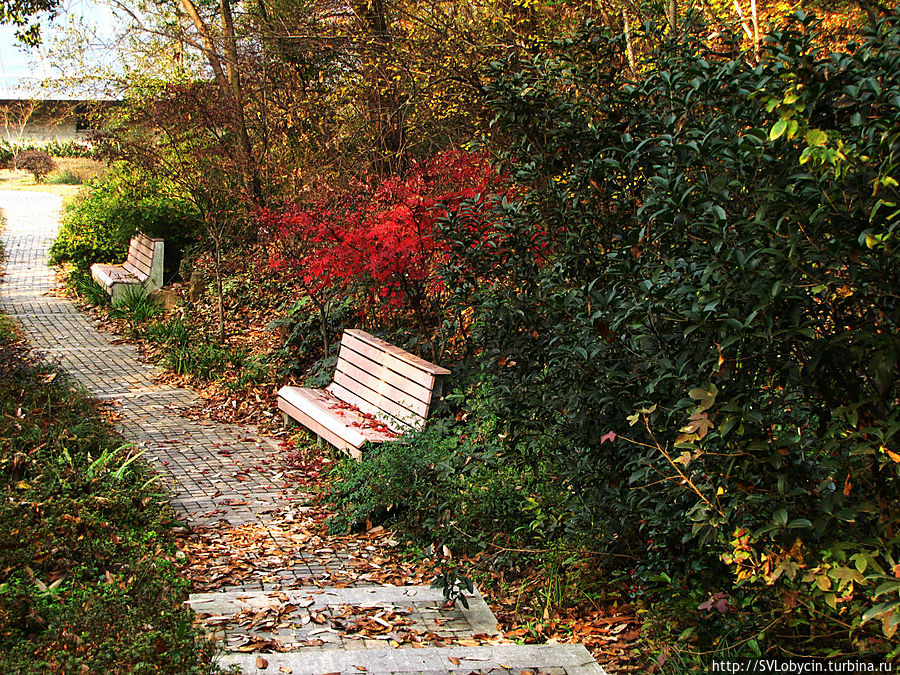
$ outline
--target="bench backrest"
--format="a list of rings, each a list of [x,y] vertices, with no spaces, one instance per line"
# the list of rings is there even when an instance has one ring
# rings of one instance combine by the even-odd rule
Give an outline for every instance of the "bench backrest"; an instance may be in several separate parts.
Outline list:
[[[154,261],[157,254],[157,246],[161,249],[162,239],[151,238],[140,232],[131,239],[127,258],[122,267],[142,281],[146,281],[153,273]]]
[[[441,395],[442,376],[448,375],[450,371],[420,358],[358,329],[346,329],[343,334],[334,379],[327,389],[338,398],[383,421],[396,432],[411,428],[421,429],[430,410],[432,397]]]

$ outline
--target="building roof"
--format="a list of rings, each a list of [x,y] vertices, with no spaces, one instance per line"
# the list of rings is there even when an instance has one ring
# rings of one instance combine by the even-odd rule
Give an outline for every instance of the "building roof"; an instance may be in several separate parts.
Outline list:
[[[122,100],[118,97],[110,93],[109,83],[95,81],[74,83],[69,81],[53,80],[43,80],[35,78],[0,78],[0,100],[7,102],[19,100],[23,101],[84,102],[111,101]]]

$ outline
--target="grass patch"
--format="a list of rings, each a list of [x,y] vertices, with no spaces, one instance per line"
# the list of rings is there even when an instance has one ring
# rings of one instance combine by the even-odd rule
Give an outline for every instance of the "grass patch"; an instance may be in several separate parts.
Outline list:
[[[67,170],[65,171],[54,171],[47,176],[44,182],[51,184],[80,185],[84,182],[79,175]]]
[[[120,299],[115,303],[110,311],[110,317],[127,319],[131,324],[144,323],[159,315],[162,311],[157,300],[148,293],[146,289],[140,286],[133,285],[126,287]],[[105,296],[105,291],[101,290]],[[95,286],[99,287],[95,282]]]
[[[219,344],[212,338],[198,332],[197,327],[186,322],[178,316],[151,323],[143,332],[141,336],[159,348],[159,359],[163,366],[174,373],[186,376],[195,382],[205,382],[222,381],[228,389],[236,391],[263,381],[271,375],[271,366],[265,356],[253,356],[247,347],[234,347]]]
[[[71,197],[77,194],[80,185],[93,178],[105,174],[107,169],[104,164],[95,160],[83,158],[63,158],[55,157],[54,161],[57,168],[47,176],[44,183],[37,183],[32,175],[22,170],[0,169],[0,189],[50,192],[65,197]]]
[[[80,300],[94,306],[103,307],[110,305],[110,297],[102,287],[94,280],[89,272],[75,268],[71,268],[66,271],[65,276],[65,284],[69,289]]]
[[[189,589],[178,570],[178,553],[172,528],[177,525],[167,501],[138,453],[115,434],[92,401],[83,396],[73,382],[50,366],[30,359],[7,317],[0,315],[0,487],[5,495],[0,505],[0,672],[35,673],[103,672],[118,673],[209,673],[213,647],[199,635],[192,622],[192,613],[181,604]]]

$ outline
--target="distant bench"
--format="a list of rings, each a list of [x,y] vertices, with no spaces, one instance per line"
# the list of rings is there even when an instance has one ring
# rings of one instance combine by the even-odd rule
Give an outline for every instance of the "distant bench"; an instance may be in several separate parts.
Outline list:
[[[161,287],[163,282],[164,243],[163,239],[155,239],[140,233],[131,238],[127,260],[120,265],[95,263],[90,268],[92,277],[112,298],[114,304],[123,296],[125,289],[131,286],[139,286],[149,292]]]
[[[442,380],[450,371],[420,358],[358,329],[344,330],[333,380],[324,390],[288,386],[282,387],[278,394],[278,408],[283,412],[286,424],[292,418],[338,448],[357,458],[361,456],[361,448],[366,443],[383,443],[410,429],[421,429],[430,411],[433,397],[441,394]]]

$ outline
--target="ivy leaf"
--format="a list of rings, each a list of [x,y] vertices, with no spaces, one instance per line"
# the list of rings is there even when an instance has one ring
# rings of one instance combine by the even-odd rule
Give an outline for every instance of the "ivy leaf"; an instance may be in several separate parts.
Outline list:
[[[692,453],[685,451],[680,454],[678,458],[674,460],[677,463],[683,464],[687,468],[690,462],[693,458]]]
[[[708,388],[698,387],[693,388],[688,392],[688,396],[692,399],[698,401],[698,411],[704,411],[711,407],[715,402],[718,391],[717,387],[711,383]]]
[[[857,570],[843,566],[837,566],[829,571],[828,575],[833,579],[839,582],[839,587],[842,588],[848,586],[853,582],[860,583],[865,583],[865,579]]]

